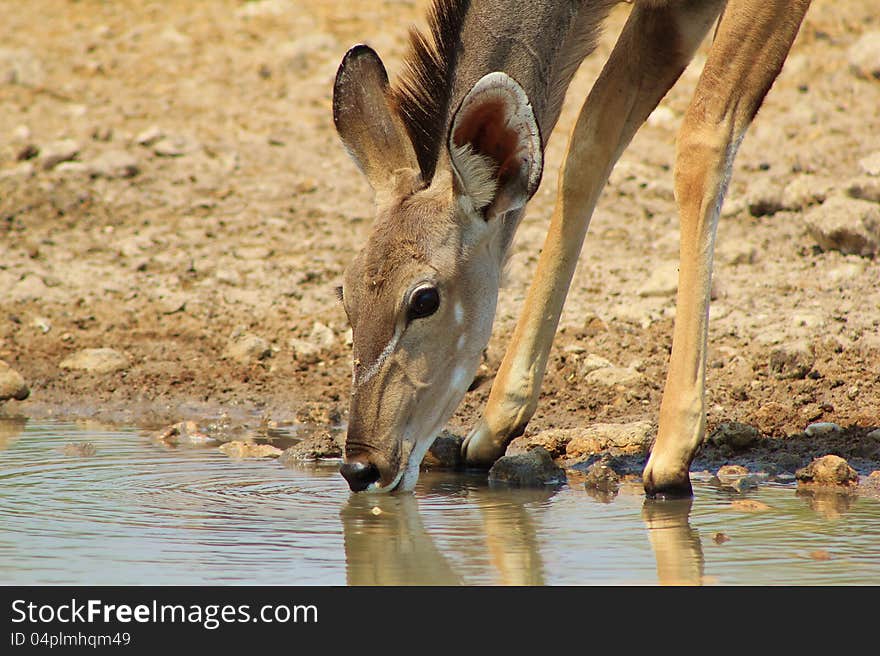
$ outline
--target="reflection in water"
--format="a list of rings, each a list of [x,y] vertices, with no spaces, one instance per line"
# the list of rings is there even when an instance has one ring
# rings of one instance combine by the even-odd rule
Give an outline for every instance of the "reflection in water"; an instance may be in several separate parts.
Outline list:
[[[27,419],[23,417],[0,417],[0,451],[7,449],[20,437],[27,423]]]
[[[423,524],[416,496],[409,494],[385,495],[353,494],[340,513],[343,525],[348,584],[353,585],[458,585],[467,583],[444,556]],[[543,585],[544,581],[538,541],[526,504],[547,501],[557,489],[505,489],[498,491],[488,488],[469,490],[468,499],[479,508],[482,521],[482,532],[476,534],[468,552],[473,559],[487,555],[501,585]],[[438,490],[427,490],[437,495]]]
[[[43,585],[221,585],[458,584],[598,585],[671,584],[880,584],[880,501],[863,496],[797,497],[793,485],[763,484],[749,492],[747,501],[761,510],[731,503],[731,494],[696,479],[694,501],[645,501],[641,487],[623,485],[610,504],[593,498],[581,484],[541,490],[489,487],[484,474],[424,472],[414,494],[385,496],[351,495],[332,464],[284,468],[275,461],[229,458],[214,447],[163,448],[133,429],[99,430],[79,425],[0,420],[0,522],[0,584]],[[94,456],[82,457],[66,448],[86,442],[94,445]]]
[[[693,500],[689,499],[663,500],[645,499],[642,511],[642,517],[648,530],[648,536],[656,559],[658,580],[661,585],[700,585],[703,581],[704,559],[698,531],[690,526],[689,521]]]
[[[830,520],[837,520],[850,509],[857,497],[855,493],[848,489],[839,489],[832,487],[824,488],[820,487],[812,488],[797,488],[796,495],[806,500],[810,508],[825,519]]]
[[[463,583],[439,550],[423,526],[415,497],[411,494],[389,495],[353,494],[340,513],[344,529],[344,544],[347,568],[347,584],[352,585],[455,585]]]

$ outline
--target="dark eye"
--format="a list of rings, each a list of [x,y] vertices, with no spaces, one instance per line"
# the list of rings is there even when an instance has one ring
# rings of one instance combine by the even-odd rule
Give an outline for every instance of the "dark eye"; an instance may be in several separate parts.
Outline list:
[[[438,290],[434,287],[430,285],[424,285],[414,290],[410,298],[408,313],[408,319],[410,320],[427,317],[435,313],[439,307],[440,301],[440,296]]]

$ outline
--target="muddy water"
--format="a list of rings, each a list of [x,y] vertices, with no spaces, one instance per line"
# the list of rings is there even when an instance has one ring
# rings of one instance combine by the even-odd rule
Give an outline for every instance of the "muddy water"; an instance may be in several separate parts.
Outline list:
[[[646,503],[638,486],[624,487],[614,499],[597,499],[576,484],[547,492],[488,488],[484,475],[425,473],[414,495],[382,497],[349,494],[333,463],[289,469],[267,460],[233,460],[213,448],[166,448],[137,430],[0,420],[0,584],[543,584],[880,584],[880,501],[863,498],[809,498],[796,495],[794,487],[765,485],[743,498],[696,481],[694,502]],[[86,442],[95,448],[75,450],[66,445]]]

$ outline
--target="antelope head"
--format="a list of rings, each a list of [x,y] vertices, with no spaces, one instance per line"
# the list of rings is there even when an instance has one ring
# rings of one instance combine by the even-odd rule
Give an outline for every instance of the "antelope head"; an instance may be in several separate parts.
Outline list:
[[[491,332],[505,254],[523,206],[539,186],[542,167],[542,144],[531,106],[522,88],[505,73],[492,73],[479,80],[464,97],[451,118],[433,174],[423,176],[412,140],[392,97],[385,68],[376,53],[364,45],[350,49],[338,71],[334,89],[334,121],[342,142],[375,191],[376,216],[368,241],[344,273],[341,297],[353,332],[353,371],[348,430],[341,472],[353,490],[411,490],[417,481],[421,460],[471,384]]]

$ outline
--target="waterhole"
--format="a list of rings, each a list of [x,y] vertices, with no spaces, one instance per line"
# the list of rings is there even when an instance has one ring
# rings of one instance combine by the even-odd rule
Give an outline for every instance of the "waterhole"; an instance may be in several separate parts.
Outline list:
[[[424,472],[414,494],[382,496],[350,493],[333,462],[289,468],[272,459],[232,459],[214,447],[167,448],[137,429],[1,420],[0,435],[0,583],[7,585],[270,584],[299,585],[416,584],[648,585],[674,583],[727,585],[880,584],[880,500],[858,496],[800,496],[793,485],[765,484],[742,495],[696,479],[694,501],[656,502],[645,500],[638,484],[625,485],[615,497],[597,498],[577,483],[544,491],[489,487],[485,473]]]

